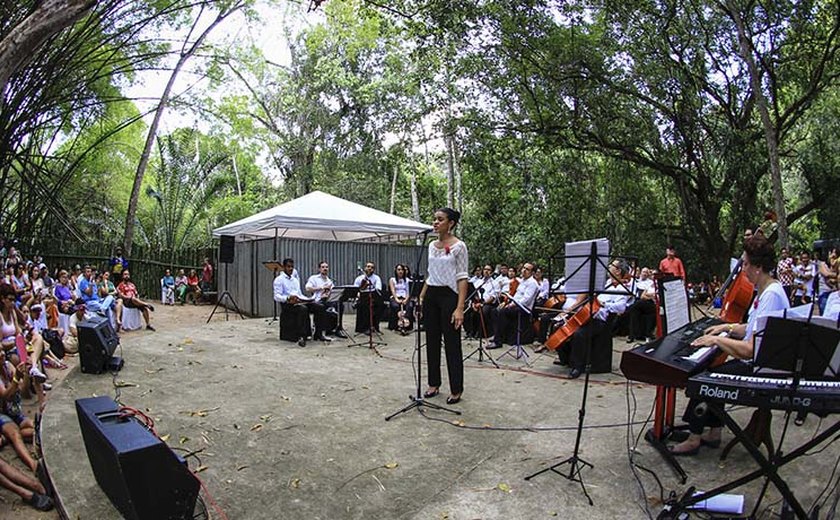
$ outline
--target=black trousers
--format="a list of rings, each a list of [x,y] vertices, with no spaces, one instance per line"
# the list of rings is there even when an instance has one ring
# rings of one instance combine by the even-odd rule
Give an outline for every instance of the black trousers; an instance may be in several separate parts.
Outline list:
[[[639,339],[652,336],[652,332],[655,325],[656,313],[655,304],[653,300],[638,300],[630,306],[627,311],[629,315],[629,336],[635,338]]]
[[[584,370],[586,363],[586,355],[588,347],[587,334],[592,333],[592,349],[596,349],[599,344],[599,340],[602,335],[606,334],[611,336],[613,323],[614,323],[616,316],[612,315],[606,322],[593,318],[577,330],[561,348],[568,348],[568,362],[570,367],[580,370]],[[594,352],[589,355],[596,357]]]
[[[360,333],[366,333],[371,327],[378,332],[381,313],[380,309],[381,303],[381,296],[375,292],[360,292],[357,304],[355,332]],[[371,317],[371,302],[372,304],[372,311],[373,313]]]
[[[441,387],[441,339],[443,339],[445,351],[450,390],[452,394],[460,394],[463,390],[463,366],[460,330],[456,330],[451,321],[452,315],[458,304],[458,295],[448,287],[442,286],[428,286],[423,304],[423,316],[426,334],[428,369],[428,383],[430,387]]]
[[[281,303],[281,328],[285,329],[287,323],[289,326],[289,330],[283,330],[283,338],[290,341],[296,341],[302,337],[304,338],[308,336],[310,332],[309,312],[306,304],[299,303],[297,304]]]
[[[494,336],[493,340],[494,344],[499,345],[503,344],[505,339],[510,336],[515,343],[517,339],[517,327],[521,327],[522,332],[527,327],[531,326],[530,315],[521,310],[516,304],[512,303],[505,307],[497,307],[493,313],[493,324]]]
[[[305,304],[308,312],[313,314],[315,330],[314,333],[314,337],[318,338],[328,329],[328,322],[325,305],[319,302],[310,302]],[[308,320],[308,313],[307,318]]]
[[[464,329],[468,336],[475,338],[481,337],[486,338],[492,334],[493,330],[491,316],[495,304],[484,303],[476,309],[471,303],[465,312]]]

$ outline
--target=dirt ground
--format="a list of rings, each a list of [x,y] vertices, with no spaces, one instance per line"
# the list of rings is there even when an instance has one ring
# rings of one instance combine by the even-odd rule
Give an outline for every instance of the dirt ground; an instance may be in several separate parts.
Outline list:
[[[165,329],[174,325],[180,326],[204,323],[213,307],[206,305],[188,305],[172,307],[156,305],[156,311],[152,316],[152,324],[159,329]],[[60,517],[55,510],[46,513],[38,511],[26,504],[15,494],[0,487],[0,518],[7,520],[55,520]],[[22,464],[13,450],[10,446],[6,446],[0,450],[0,458],[11,463],[24,472],[28,472],[27,468]],[[49,382],[55,386],[59,386],[70,370],[48,369]],[[27,416],[34,418],[37,407],[34,397],[24,401]],[[78,356],[69,356],[64,359],[71,369],[78,364]],[[132,335],[144,334],[145,332],[134,331],[121,333],[122,338],[128,339]],[[30,449],[34,454],[38,451],[37,447],[30,445]],[[47,407],[49,407],[49,392],[47,392]],[[214,320],[221,315],[217,312]]]

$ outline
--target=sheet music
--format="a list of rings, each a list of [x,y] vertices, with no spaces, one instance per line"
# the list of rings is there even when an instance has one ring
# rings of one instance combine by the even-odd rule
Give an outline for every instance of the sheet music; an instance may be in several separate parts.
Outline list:
[[[588,293],[590,289],[589,282],[591,269],[595,269],[595,290],[601,290],[606,282],[607,276],[606,264],[609,262],[610,246],[609,240],[605,238],[575,242],[569,242],[565,244],[565,273],[566,277],[565,288],[567,294],[579,294]],[[593,263],[588,262],[592,247],[592,243],[596,243],[596,249],[599,261]]]
[[[684,284],[682,279],[677,278],[669,281],[662,282],[664,298],[662,303],[665,310],[666,324],[666,332],[670,333],[690,323],[689,303]]]

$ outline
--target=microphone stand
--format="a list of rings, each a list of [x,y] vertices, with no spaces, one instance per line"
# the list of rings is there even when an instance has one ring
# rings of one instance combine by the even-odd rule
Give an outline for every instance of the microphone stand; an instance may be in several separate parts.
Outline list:
[[[416,323],[415,332],[415,351],[417,358],[416,383],[416,394],[408,397],[411,401],[408,405],[386,417],[385,420],[389,421],[396,416],[415,408],[428,407],[433,409],[446,411],[457,415],[461,415],[460,411],[441,406],[424,400],[421,388],[422,358],[422,349],[420,320],[422,313],[419,303],[415,307],[415,319]],[[415,265],[415,269],[412,274],[412,282],[416,285],[420,279],[419,274],[422,255],[424,251],[424,247],[419,247],[418,254]],[[421,244],[425,244],[429,232],[425,230]],[[414,290],[413,288],[409,294],[413,294]]]

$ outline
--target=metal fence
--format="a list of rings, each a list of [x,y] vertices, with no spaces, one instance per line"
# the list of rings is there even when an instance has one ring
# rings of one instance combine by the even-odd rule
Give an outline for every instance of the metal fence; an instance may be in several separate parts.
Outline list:
[[[277,273],[264,266],[264,262],[281,261],[286,258],[292,258],[299,273],[302,285],[315,272],[320,261],[325,260],[330,264],[330,276],[337,285],[351,285],[358,274],[357,270],[370,260],[376,264],[376,271],[386,285],[397,263],[407,264],[413,272],[419,255],[421,273],[425,273],[427,257],[425,247],[401,244],[323,241],[300,239],[269,238],[236,243],[234,261],[230,264],[219,264],[217,271],[217,282],[220,293],[227,289],[239,308],[248,315],[266,317],[274,315],[274,307],[272,283]]]

